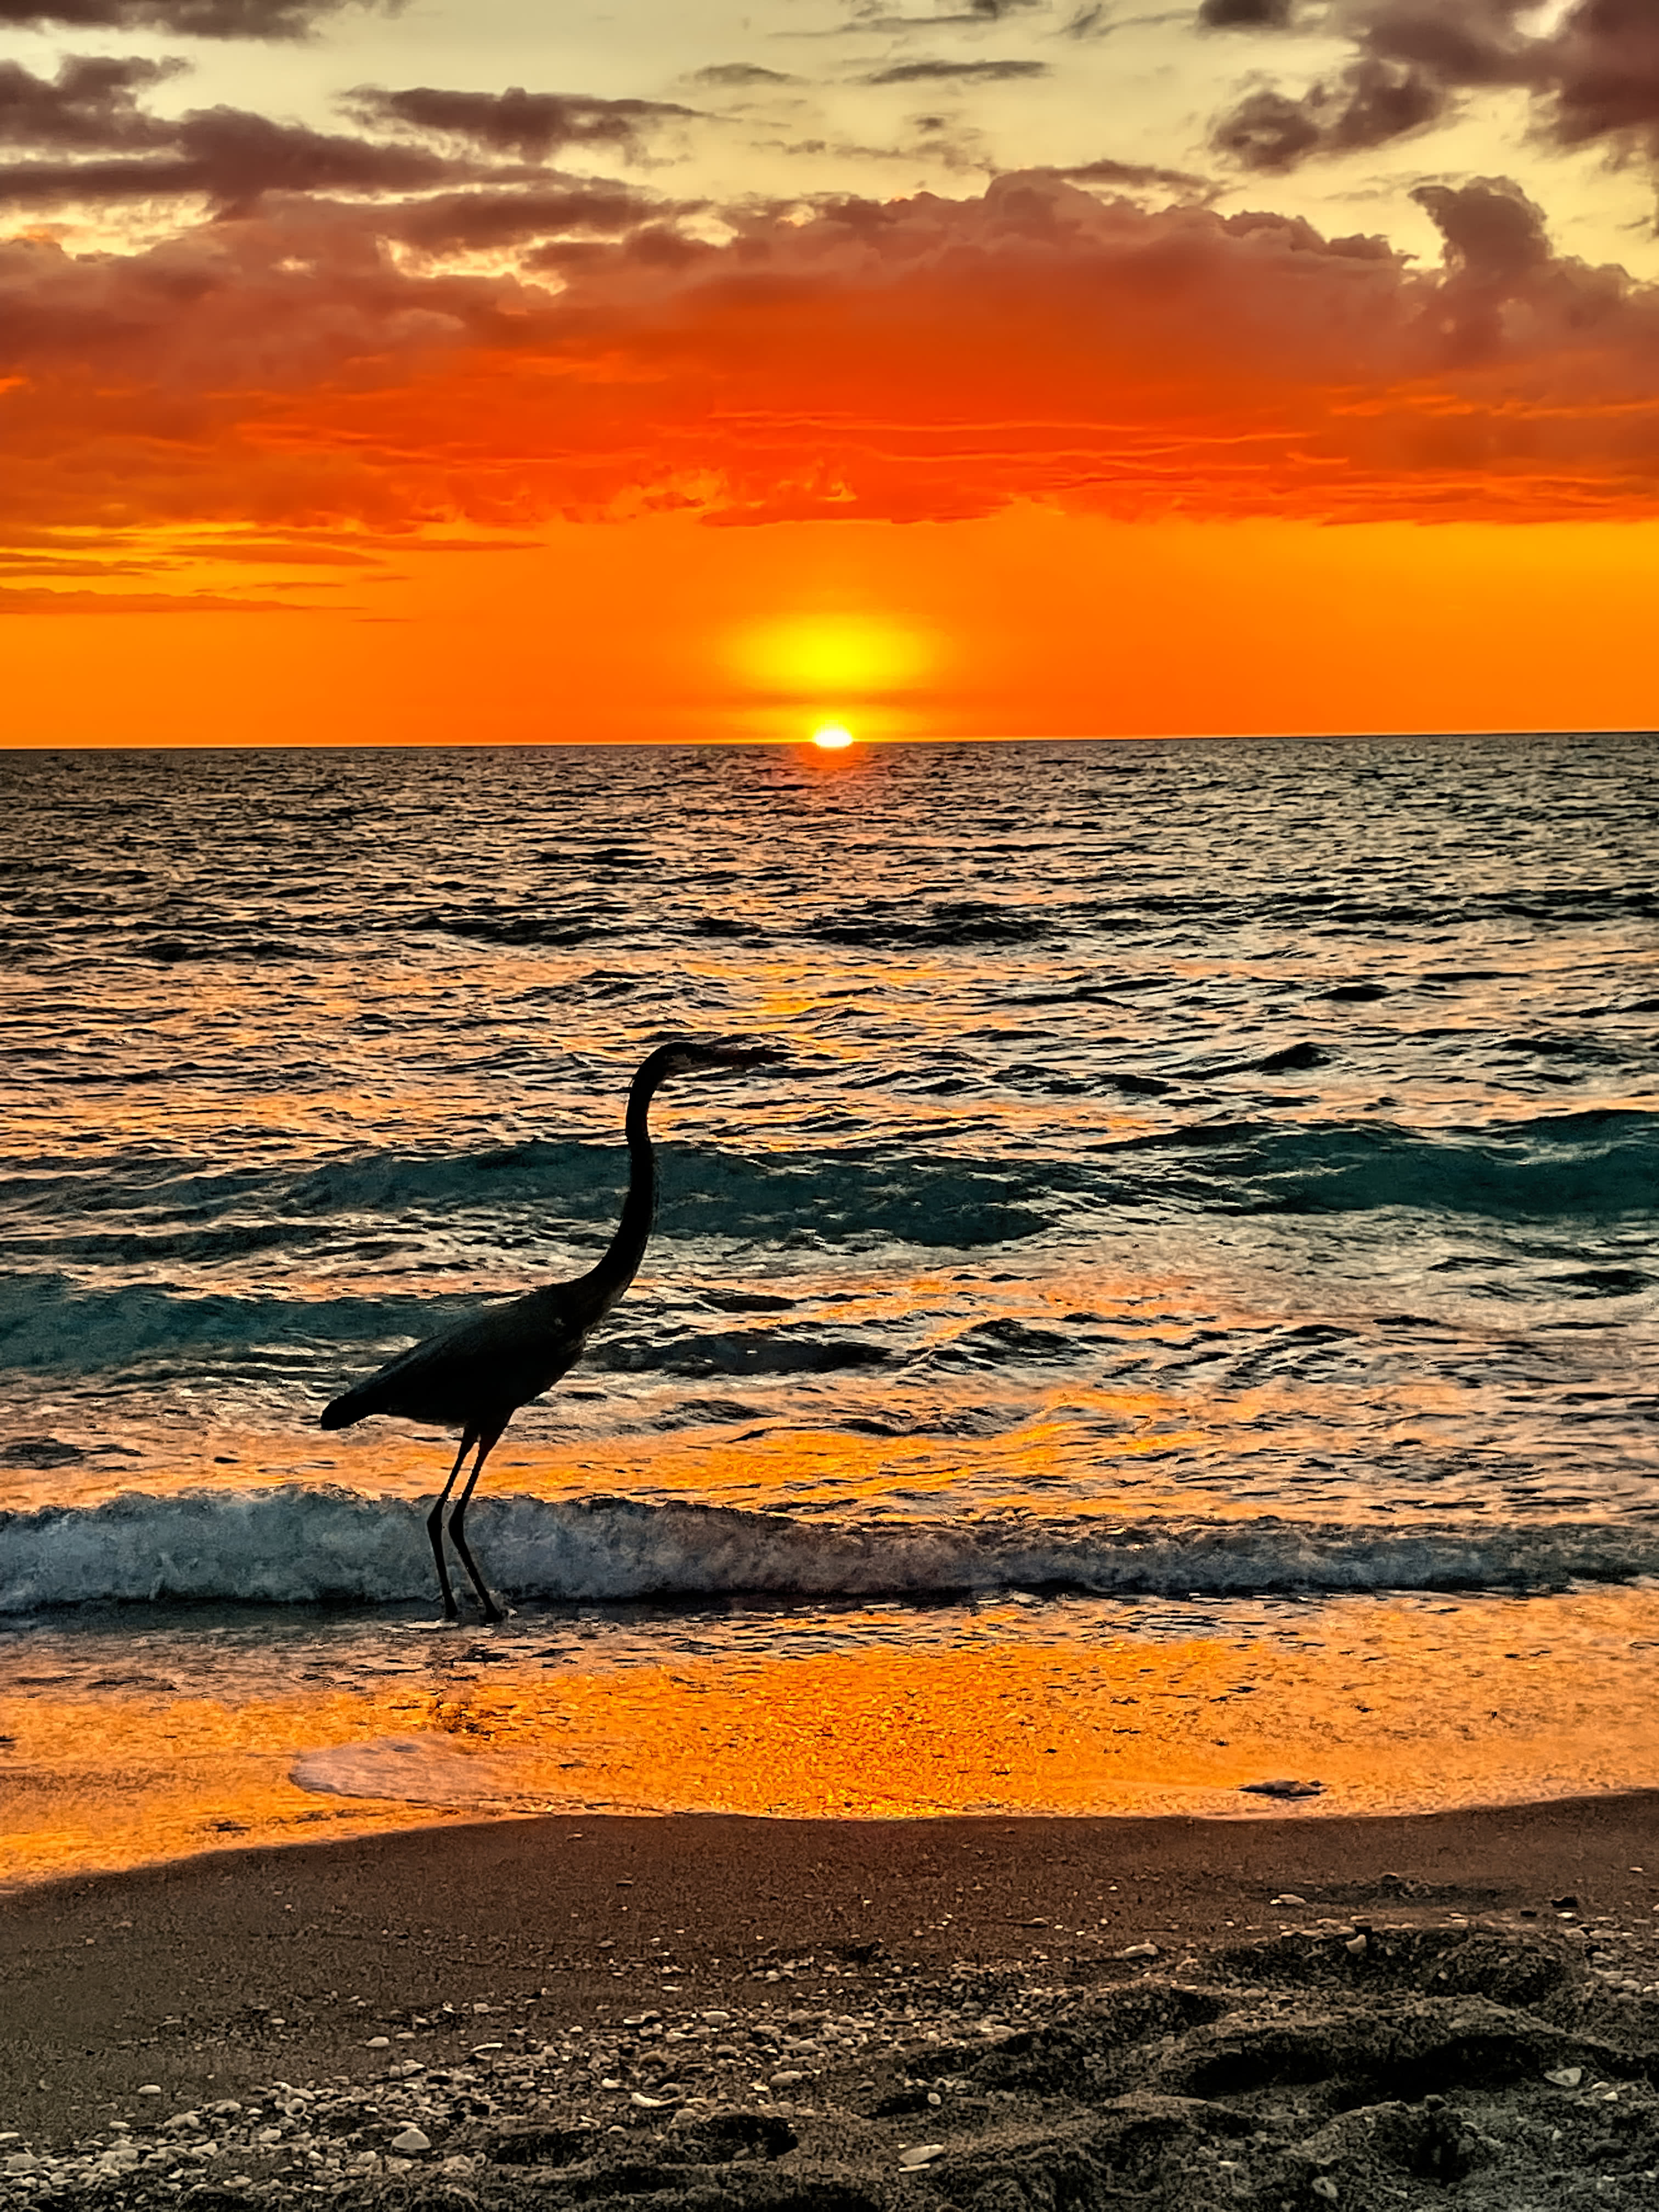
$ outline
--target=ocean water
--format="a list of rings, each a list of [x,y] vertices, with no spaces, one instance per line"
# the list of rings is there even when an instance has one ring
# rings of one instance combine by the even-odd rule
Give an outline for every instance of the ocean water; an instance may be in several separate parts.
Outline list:
[[[1322,1607],[1559,1608],[1611,1591],[1637,1650],[1659,1577],[1659,744],[1649,734],[890,747],[838,757],[765,747],[1,755],[0,1674],[13,1713],[77,1698],[282,1701],[301,1680],[368,1683],[431,1619],[431,1565],[421,1517],[453,1445],[387,1421],[325,1437],[315,1416],[333,1392],[479,1302],[582,1270],[607,1241],[625,1178],[621,1103],[638,1058],[681,1029],[763,1036],[789,1048],[781,1071],[665,1090],[654,1110],[664,1196],[646,1268],[580,1369],[508,1430],[469,1522],[486,1571],[519,1610],[495,1653],[535,1680],[550,1623],[585,1626],[595,1668],[761,1665],[895,1652],[1279,1637]],[[235,1650],[234,1687],[203,1688],[209,1654]]]

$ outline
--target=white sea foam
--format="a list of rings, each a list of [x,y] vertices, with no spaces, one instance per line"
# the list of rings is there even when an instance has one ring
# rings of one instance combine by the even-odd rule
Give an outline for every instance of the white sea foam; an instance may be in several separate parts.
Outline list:
[[[609,1498],[558,1503],[511,1494],[478,1501],[468,1532],[496,1588],[520,1598],[606,1601],[746,1593],[829,1599],[1060,1586],[1097,1595],[1176,1595],[1382,1589],[1558,1588],[1573,1580],[1625,1581],[1659,1573],[1659,1528],[1649,1522],[1580,1519],[1498,1524],[1447,1521],[1406,1527],[1280,1518],[1115,1522],[1098,1517],[859,1521]],[[429,1595],[433,1573],[422,1501],[375,1499],[345,1489],[289,1486],[258,1492],[200,1490],[165,1497],[133,1492],[92,1508],[55,1507],[0,1515],[0,1613],[100,1601],[402,1602]]]

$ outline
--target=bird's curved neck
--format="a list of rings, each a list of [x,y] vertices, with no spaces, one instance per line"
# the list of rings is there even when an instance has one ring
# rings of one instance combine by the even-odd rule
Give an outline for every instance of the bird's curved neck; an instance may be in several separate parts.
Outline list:
[[[657,1085],[642,1068],[630,1089],[624,1129],[630,1158],[630,1179],[620,1222],[609,1249],[585,1279],[601,1314],[621,1297],[639,1269],[653,1224],[657,1199],[657,1177],[654,1152],[648,1131],[648,1113]]]

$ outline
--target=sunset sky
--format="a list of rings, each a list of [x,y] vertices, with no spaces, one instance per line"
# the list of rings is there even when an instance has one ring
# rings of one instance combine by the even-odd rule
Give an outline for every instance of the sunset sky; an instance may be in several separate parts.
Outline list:
[[[866,738],[1649,725],[1656,711],[1650,636],[1659,574],[1659,0],[1212,0],[1154,9],[1067,0],[0,0],[0,623],[7,744],[799,738],[830,720]]]

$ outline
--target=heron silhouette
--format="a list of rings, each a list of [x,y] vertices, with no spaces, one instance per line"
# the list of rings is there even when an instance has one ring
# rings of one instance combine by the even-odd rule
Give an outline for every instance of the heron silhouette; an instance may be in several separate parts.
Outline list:
[[[516,1409],[548,1391],[580,1358],[591,1332],[625,1292],[638,1270],[653,1224],[657,1193],[656,1158],[648,1128],[649,1106],[658,1089],[672,1077],[694,1073],[732,1073],[779,1060],[784,1056],[777,1047],[686,1037],[668,1042],[647,1055],[632,1080],[624,1127],[630,1160],[629,1184],[618,1226],[606,1253],[589,1272],[569,1281],[548,1285],[482,1312],[408,1350],[326,1406],[319,1419],[324,1430],[344,1429],[372,1415],[388,1414],[461,1428],[461,1447],[427,1522],[447,1620],[459,1618],[443,1550],[443,1510],[470,1452],[477,1454],[450,1516],[447,1533],[489,1623],[503,1618],[477,1567],[465,1534],[465,1515],[486,1462]]]

